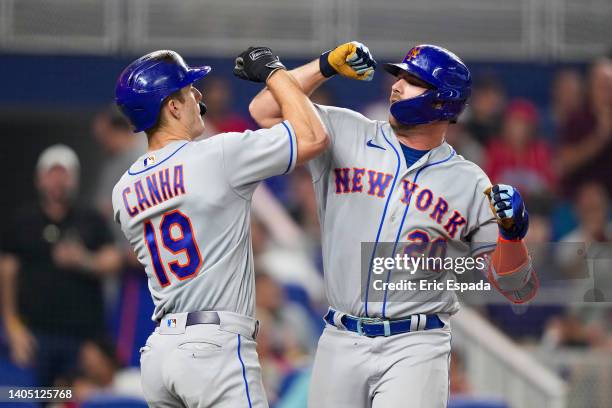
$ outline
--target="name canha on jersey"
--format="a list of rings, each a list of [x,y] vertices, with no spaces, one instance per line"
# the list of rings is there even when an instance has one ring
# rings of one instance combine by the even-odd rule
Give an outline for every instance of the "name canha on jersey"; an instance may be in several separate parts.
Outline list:
[[[254,316],[254,282],[250,235],[250,199],[259,182],[266,178],[290,172],[295,165],[297,154],[295,136],[289,122],[285,121],[269,129],[216,135],[205,140],[189,142],[181,141],[173,142],[156,151],[146,153],[134,163],[118,182],[113,191],[113,209],[115,218],[145,269],[155,308],[153,319],[158,321],[164,314],[208,310],[227,311]]]

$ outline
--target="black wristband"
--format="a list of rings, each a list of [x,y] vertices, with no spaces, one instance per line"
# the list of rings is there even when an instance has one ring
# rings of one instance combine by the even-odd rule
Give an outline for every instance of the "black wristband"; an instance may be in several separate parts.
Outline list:
[[[319,67],[320,71],[324,77],[328,78],[333,76],[337,74],[337,72],[329,62],[328,59],[328,55],[330,54],[332,50],[331,50],[324,52],[319,58]]]

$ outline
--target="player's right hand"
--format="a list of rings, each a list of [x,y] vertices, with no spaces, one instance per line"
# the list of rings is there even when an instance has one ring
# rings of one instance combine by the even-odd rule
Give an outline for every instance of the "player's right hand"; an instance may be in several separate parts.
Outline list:
[[[511,240],[519,240],[524,238],[527,233],[529,225],[529,217],[523,200],[517,189],[511,186],[503,184],[497,184],[487,188],[484,193],[488,200],[492,211],[498,223],[500,233],[504,239]]]
[[[364,44],[354,41],[339,46],[322,54],[319,60],[321,73],[326,77],[330,77],[338,73],[346,77],[353,79],[368,81],[372,80],[374,73],[377,64],[369,50]]]
[[[279,69],[287,69],[280,61],[279,57],[275,55],[269,47],[250,47],[241,53],[235,60],[235,66],[233,72],[234,75],[242,79],[260,83],[265,83],[272,73]]]

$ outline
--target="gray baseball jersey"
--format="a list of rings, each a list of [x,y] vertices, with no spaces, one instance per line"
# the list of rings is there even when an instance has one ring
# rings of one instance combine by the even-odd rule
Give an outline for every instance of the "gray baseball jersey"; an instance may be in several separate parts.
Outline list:
[[[372,121],[353,111],[337,107],[317,106],[320,115],[327,128],[331,143],[327,151],[308,164],[313,178],[322,230],[323,254],[327,297],[331,308],[357,316],[396,318],[422,313],[455,313],[459,307],[456,295],[451,291],[430,291],[428,302],[421,292],[418,301],[410,301],[410,292],[403,302],[370,301],[362,286],[360,253],[362,242],[421,243],[443,240],[457,250],[475,256],[493,249],[498,236],[498,228],[483,191],[490,185],[489,179],[478,166],[458,155],[450,145],[445,142],[433,149],[408,168],[398,140],[388,122]]]
[[[289,122],[285,121],[269,129],[217,135],[202,141],[179,141],[170,143],[161,149],[144,155],[136,161],[113,188],[113,209],[115,217],[146,271],[155,307],[153,319],[158,320],[166,314],[206,310],[227,311],[249,316],[254,315],[254,291],[253,258],[250,236],[250,200],[257,183],[266,178],[290,172],[295,166],[297,155],[295,135]]]

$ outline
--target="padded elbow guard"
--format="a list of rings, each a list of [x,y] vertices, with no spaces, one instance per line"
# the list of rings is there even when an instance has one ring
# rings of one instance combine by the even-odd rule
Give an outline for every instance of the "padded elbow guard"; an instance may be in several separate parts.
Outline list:
[[[532,299],[537,292],[539,285],[538,279],[532,265],[530,256],[527,262],[513,271],[502,274],[497,273],[492,262],[489,263],[488,276],[490,282],[495,286],[497,290],[512,302],[518,304],[524,303]]]

